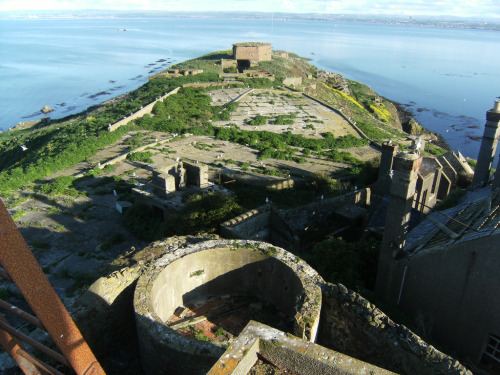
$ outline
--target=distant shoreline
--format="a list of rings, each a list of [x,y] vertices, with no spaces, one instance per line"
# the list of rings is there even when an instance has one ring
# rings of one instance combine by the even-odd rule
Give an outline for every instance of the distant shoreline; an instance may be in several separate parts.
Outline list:
[[[489,19],[465,18],[446,16],[439,17],[433,16],[420,16],[410,17],[382,15],[331,14],[309,13],[281,13],[247,12],[176,12],[154,11],[130,11],[75,10],[71,11],[0,11],[0,20],[31,19],[53,19],[100,18],[190,18],[217,19],[253,19],[258,20],[267,19],[277,21],[302,21],[325,22],[383,24],[403,26],[448,28],[481,30],[500,31],[500,19],[493,18]]]

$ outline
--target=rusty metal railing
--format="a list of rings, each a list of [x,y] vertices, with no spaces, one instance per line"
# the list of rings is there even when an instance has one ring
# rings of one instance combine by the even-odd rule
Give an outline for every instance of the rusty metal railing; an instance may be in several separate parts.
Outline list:
[[[0,343],[14,360],[25,374],[38,374],[47,373],[57,375],[64,374],[39,360],[25,350],[23,343],[28,344],[80,375],[104,375],[105,373],[87,344],[45,275],[0,199],[0,266],[0,277],[15,284],[33,311],[36,317],[0,299],[0,309],[12,314],[45,331],[50,335],[62,354],[57,352],[42,344],[10,325],[8,321],[0,313]]]

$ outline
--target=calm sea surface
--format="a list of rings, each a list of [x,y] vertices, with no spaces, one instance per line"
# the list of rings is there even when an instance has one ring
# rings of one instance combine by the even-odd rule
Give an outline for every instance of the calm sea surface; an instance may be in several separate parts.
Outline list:
[[[58,118],[81,111],[90,106],[131,90],[146,82],[148,76],[166,68],[171,64],[217,50],[230,49],[232,43],[246,41],[272,41],[274,49],[284,49],[312,59],[312,63],[320,68],[340,73],[350,79],[360,81],[372,87],[380,94],[408,106],[424,126],[435,132],[442,134],[451,146],[468,156],[476,157],[480,144],[472,138],[482,136],[486,112],[500,94],[500,33],[492,31],[432,28],[375,24],[269,20],[135,18],[97,19],[46,19],[0,20],[0,131],[22,122],[41,117],[39,110],[46,104],[55,109],[49,116]]]

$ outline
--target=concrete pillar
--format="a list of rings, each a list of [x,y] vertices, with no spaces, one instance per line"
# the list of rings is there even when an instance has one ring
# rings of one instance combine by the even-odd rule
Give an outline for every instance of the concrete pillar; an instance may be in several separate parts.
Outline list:
[[[393,144],[389,142],[384,142],[382,145],[382,150],[377,183],[375,185],[375,189],[377,193],[382,194],[388,194],[390,191],[390,187],[392,178],[393,160],[394,156],[397,154],[399,146]]]
[[[500,154],[499,157],[496,169],[494,176],[493,183],[493,189],[499,189],[500,187]]]
[[[472,184],[473,186],[482,185],[488,182],[491,168],[495,154],[500,133],[500,100],[496,100],[493,108],[486,113],[486,123],[480,150],[478,156],[477,163]]]
[[[394,257],[403,246],[408,229],[411,212],[413,206],[419,170],[423,159],[420,155],[412,153],[405,153],[401,152],[394,157],[393,166],[394,174],[391,185],[390,192],[390,199],[386,215],[384,233],[379,258],[376,285],[376,293],[387,301],[393,278],[393,270],[395,263]]]

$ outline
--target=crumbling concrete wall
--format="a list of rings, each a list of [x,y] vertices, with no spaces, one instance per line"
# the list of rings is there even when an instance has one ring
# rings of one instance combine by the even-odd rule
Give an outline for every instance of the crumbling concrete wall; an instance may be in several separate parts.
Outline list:
[[[158,374],[167,369],[173,373],[201,374],[206,372],[223,352],[223,348],[215,343],[198,340],[181,335],[163,323],[177,308],[187,302],[211,295],[254,295],[276,305],[288,318],[293,320],[293,335],[311,341],[315,340],[319,323],[319,314],[321,307],[321,292],[319,285],[322,281],[321,277],[302,260],[283,250],[262,242],[244,241],[212,240],[183,248],[171,249],[142,275],[135,290],[134,303],[142,366],[147,374]]]
[[[220,233],[224,238],[235,239],[244,239],[265,241],[269,241],[271,236],[271,229],[272,223],[271,219],[273,214],[272,206],[268,204],[269,205],[264,205],[240,215],[221,224],[220,229]]]
[[[127,358],[129,364],[121,363],[124,358],[120,358],[121,354],[129,350],[136,351],[135,317],[133,306],[133,299],[134,289],[141,272],[141,265],[131,267],[116,271],[106,277],[99,278],[79,299],[76,309],[72,314],[76,324],[98,360],[108,373],[108,369],[113,368],[113,373],[121,373],[128,374],[133,373],[133,368],[138,368],[138,361],[133,358]],[[126,371],[125,367],[129,367],[132,372]]]
[[[340,284],[333,284],[327,283],[322,285],[323,302],[318,339],[318,344],[402,374],[428,375],[441,374],[473,374],[456,360],[444,354],[425,342],[406,327],[394,322],[380,310],[360,295]]]
[[[293,231],[300,232],[305,228],[317,226],[323,221],[328,218],[339,208],[344,205],[351,204],[358,204],[362,206],[370,205],[370,190],[368,187],[367,189],[363,189],[334,198],[322,200],[319,200],[311,204],[282,212],[281,214],[283,218]]]
[[[302,77],[288,77],[283,80],[283,84],[287,86],[298,86],[302,84]]]
[[[141,117],[152,112],[154,106],[158,101],[162,101],[169,96],[177,93],[181,89],[179,87],[167,93],[163,96],[159,98],[127,117],[113,124],[108,126],[108,131],[113,131],[124,125],[128,124],[129,122],[133,120]]]
[[[221,224],[220,229],[221,236],[225,238],[236,239],[245,239],[262,241],[266,241],[283,248],[290,250],[298,250],[300,242],[299,238],[281,216],[281,214],[274,208],[272,204],[266,204],[236,217]]]

